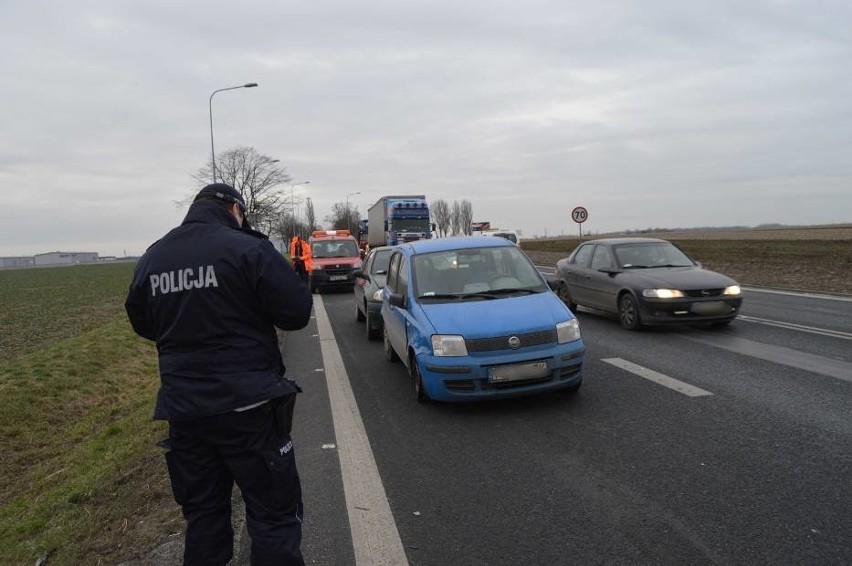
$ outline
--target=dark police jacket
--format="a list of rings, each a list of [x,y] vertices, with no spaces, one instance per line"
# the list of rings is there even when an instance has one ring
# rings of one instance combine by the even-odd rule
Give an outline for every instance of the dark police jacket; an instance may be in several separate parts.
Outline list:
[[[151,246],[138,262],[125,304],[126,311],[136,333],[157,343],[161,381],[154,418],[170,420],[190,419],[224,412],[295,392],[294,386],[283,378],[284,368],[280,355],[275,327],[285,330],[297,330],[307,325],[312,307],[312,294],[286,261],[262,234],[240,229],[232,216],[215,202],[201,200],[192,204],[182,224]]]

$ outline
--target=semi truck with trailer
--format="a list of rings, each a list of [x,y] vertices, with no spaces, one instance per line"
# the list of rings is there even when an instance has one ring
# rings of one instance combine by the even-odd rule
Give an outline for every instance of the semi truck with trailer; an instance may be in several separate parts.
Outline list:
[[[368,209],[368,242],[371,247],[386,245],[393,245],[416,240],[432,238],[432,225],[430,221],[430,212],[424,195],[402,195],[400,196],[384,196]]]

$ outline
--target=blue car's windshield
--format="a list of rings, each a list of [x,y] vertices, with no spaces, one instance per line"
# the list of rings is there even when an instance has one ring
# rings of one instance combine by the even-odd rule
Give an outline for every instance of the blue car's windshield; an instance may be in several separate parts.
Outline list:
[[[436,300],[486,300],[548,291],[548,287],[539,272],[523,252],[517,247],[499,246],[501,247],[456,250],[415,255],[413,259],[414,293],[422,299],[430,298]]]

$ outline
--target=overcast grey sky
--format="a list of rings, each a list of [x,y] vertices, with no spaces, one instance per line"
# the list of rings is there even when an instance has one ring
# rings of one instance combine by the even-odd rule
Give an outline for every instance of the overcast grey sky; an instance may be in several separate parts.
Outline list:
[[[581,204],[591,213],[583,233],[660,227],[852,222],[852,3],[803,1],[558,1],[523,0],[332,1],[0,0],[0,125],[0,182],[3,198],[0,256],[57,251],[96,251],[104,255],[135,255],[180,222],[186,210],[172,204],[193,189],[191,175],[210,160],[209,95],[216,89],[257,81],[260,87],[219,93],[212,99],[216,152],[245,145],[282,162],[294,181],[311,180],[295,192],[312,197],[320,221],[347,195],[362,213],[383,194],[425,193],[428,199],[470,199],[475,219],[525,234],[577,234],[569,211]]]

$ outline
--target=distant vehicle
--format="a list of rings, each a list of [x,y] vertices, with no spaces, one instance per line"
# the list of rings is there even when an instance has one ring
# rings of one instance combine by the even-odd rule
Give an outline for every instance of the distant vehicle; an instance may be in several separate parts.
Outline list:
[[[389,245],[431,238],[432,226],[430,222],[430,212],[424,195],[403,195],[401,196],[384,196],[368,209],[368,242],[370,247]]]
[[[513,230],[494,228],[491,227],[490,221],[480,221],[471,223],[471,235],[478,236],[498,236],[508,240],[517,245],[520,243],[520,238],[517,232]]]
[[[558,294],[573,312],[579,305],[617,314],[623,327],[635,331],[645,325],[704,322],[716,325],[727,325],[738,315],[742,302],[742,292],[736,281],[724,275],[704,269],[673,244],[665,240],[650,238],[613,238],[588,241],[579,245],[568,257],[557,262],[555,287]]]
[[[368,247],[368,219],[360,219],[358,226],[357,239],[359,247],[362,251],[362,253],[365,253]]]
[[[401,244],[393,248],[382,298],[383,339],[386,359],[402,360],[412,378],[416,400],[462,401],[506,397],[558,390],[577,391],[583,380],[584,345],[577,320],[553,292],[531,261],[518,247],[501,238],[451,237]]]
[[[382,326],[381,312],[382,290],[385,285],[388,266],[392,248],[388,246],[372,248],[365,257],[362,270],[354,272],[355,281],[354,294],[356,317],[357,321],[366,321],[366,334],[368,339],[375,340],[381,338]]]
[[[309,239],[309,243],[311,247],[313,268],[309,274],[309,284],[312,292],[321,291],[326,288],[352,288],[355,281],[353,273],[361,268],[362,264],[360,252],[356,241],[348,230],[321,230],[313,232]]]
[[[518,246],[520,242],[520,238],[515,231],[507,230],[491,230],[493,231],[483,232],[482,236],[483,235],[501,237],[508,240]]]

